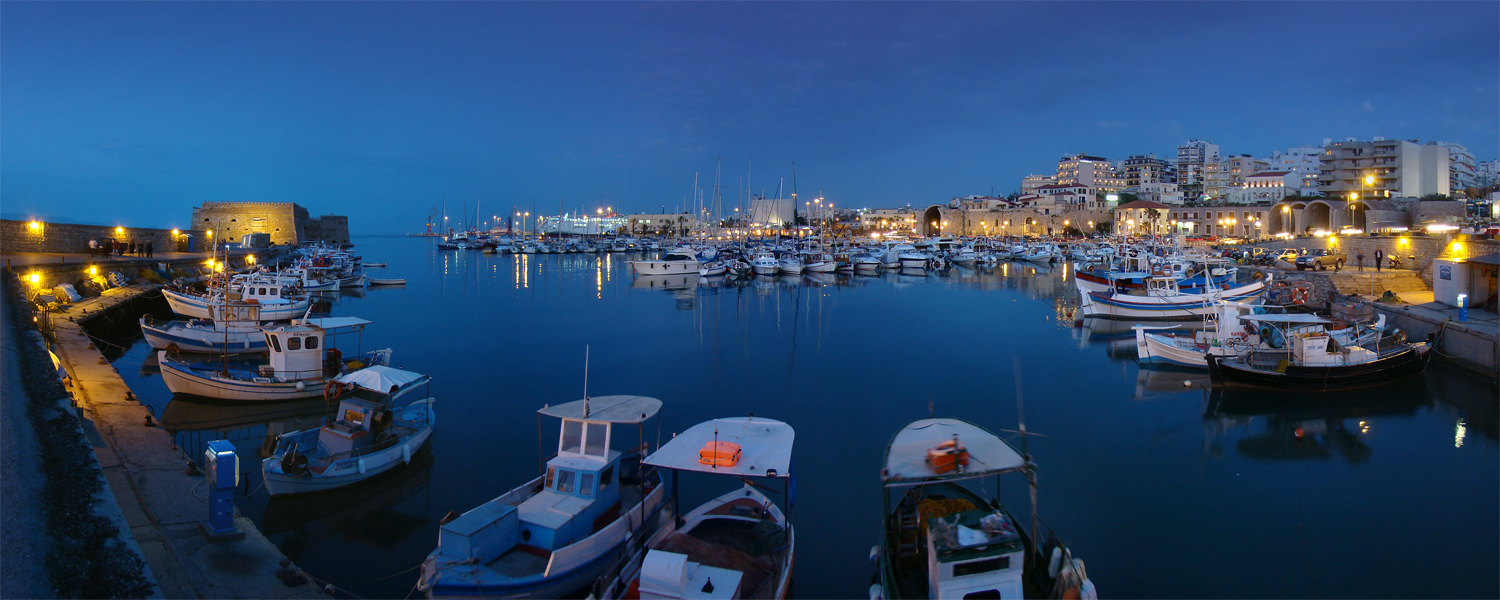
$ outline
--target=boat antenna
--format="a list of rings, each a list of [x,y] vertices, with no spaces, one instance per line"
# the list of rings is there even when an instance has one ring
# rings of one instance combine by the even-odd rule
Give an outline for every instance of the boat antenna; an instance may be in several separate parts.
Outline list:
[[[589,397],[587,392],[588,374],[589,345],[586,344],[585,365],[584,390],[584,400],[585,402],[584,417],[590,416],[590,408]]]
[[[1013,360],[1016,385],[1016,394],[1018,410],[1019,430],[1022,446],[1022,455],[1025,465],[1025,473],[1028,481],[1032,512],[1031,519],[1032,541],[1034,548],[1038,539],[1037,488],[1037,477],[1034,463],[1027,447],[1027,434],[1024,422],[1024,406],[1022,392],[1021,363],[1019,355],[1013,355]]]

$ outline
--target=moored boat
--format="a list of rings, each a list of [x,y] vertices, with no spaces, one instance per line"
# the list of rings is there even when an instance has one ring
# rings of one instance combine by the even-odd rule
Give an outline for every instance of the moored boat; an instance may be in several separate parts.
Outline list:
[[[1042,526],[1036,512],[1034,463],[986,429],[961,420],[936,418],[916,421],[897,433],[888,446],[882,475],[883,499],[881,542],[871,553],[879,571],[870,591],[870,598],[1021,598],[1098,597],[1081,564],[1050,530],[1045,541],[1039,540]],[[1029,526],[983,489],[984,480],[1010,473],[1024,474],[1032,489],[1033,504]]]
[[[338,394],[330,393],[330,400],[339,400],[337,412],[321,427],[283,434],[277,437],[273,454],[262,462],[263,482],[271,496],[330,490],[361,482],[411,462],[412,456],[426,444],[436,426],[431,396],[397,407],[396,402],[430,380],[429,376],[383,366],[372,366],[335,378],[340,387]]]
[[[1433,346],[1432,342],[1407,343],[1404,332],[1365,346],[1342,346],[1325,331],[1299,333],[1276,318],[1287,315],[1253,315],[1244,317],[1245,321],[1265,328],[1260,335],[1268,347],[1256,349],[1239,356],[1205,355],[1211,380],[1215,384],[1256,386],[1273,388],[1326,390],[1372,387],[1421,372],[1428,364]]]
[[[261,364],[211,360],[193,361],[174,356],[163,350],[158,350],[158,362],[163,381],[171,392],[227,400],[250,401],[275,401],[317,397],[325,394],[325,387],[333,377],[361,368],[388,363],[391,350],[387,349],[368,352],[354,360],[345,363],[339,350],[327,348],[327,335],[342,329],[356,331],[371,322],[353,317],[333,317],[314,321],[307,319],[288,325],[262,328],[268,347],[268,362]]]

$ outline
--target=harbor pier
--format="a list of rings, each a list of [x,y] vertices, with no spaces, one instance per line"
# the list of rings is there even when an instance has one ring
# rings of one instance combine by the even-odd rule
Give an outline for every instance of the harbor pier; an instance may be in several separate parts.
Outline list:
[[[147,294],[159,293],[160,283],[136,284],[105,290],[101,295],[65,305],[44,314],[36,314],[21,295],[28,287],[41,288],[44,275],[50,283],[72,281],[89,265],[86,254],[73,260],[34,262],[4,274],[7,306],[16,314],[5,322],[8,341],[34,337],[23,324],[29,321],[51,333],[58,371],[49,374],[44,363],[31,369],[30,377],[51,377],[53,388],[66,395],[56,416],[76,418],[91,453],[80,470],[94,469],[103,476],[105,493],[116,505],[121,539],[149,566],[143,570],[155,597],[271,598],[322,598],[324,593],[246,518],[236,515],[235,526],[246,534],[239,540],[210,540],[200,528],[209,515],[200,457],[187,455],[159,425],[85,331],[87,322],[120,311]],[[7,394],[5,402],[52,403],[56,399]],[[39,473],[43,479],[75,477],[79,474],[48,469]],[[44,362],[46,349],[18,343],[21,354],[41,354]],[[201,256],[167,261],[153,258],[150,262],[199,263]],[[66,452],[43,444],[35,448],[36,454]],[[36,276],[36,283],[17,278]],[[240,469],[257,468],[252,464],[241,464]],[[89,560],[87,552],[73,560]]]

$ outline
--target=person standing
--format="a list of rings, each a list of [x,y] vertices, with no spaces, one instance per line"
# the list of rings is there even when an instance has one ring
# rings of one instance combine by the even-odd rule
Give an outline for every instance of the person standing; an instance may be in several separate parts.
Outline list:
[[[90,257],[97,256],[98,244],[96,238],[90,238],[88,243],[89,249],[89,253]]]
[[[1356,257],[1358,262],[1359,271],[1363,272],[1363,262],[1365,258],[1362,249],[1357,251]]]
[[[154,241],[149,239],[146,243],[146,258],[152,258],[154,254]]]
[[[1375,265],[1377,272],[1381,271],[1382,267],[1382,262],[1384,258],[1384,254],[1382,249],[1377,248],[1374,255]]]

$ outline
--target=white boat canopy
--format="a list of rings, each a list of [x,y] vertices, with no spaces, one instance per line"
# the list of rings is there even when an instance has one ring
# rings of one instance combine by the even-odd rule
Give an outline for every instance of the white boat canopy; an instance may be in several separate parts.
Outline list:
[[[325,318],[310,318],[304,320],[309,324],[330,331],[341,329],[353,329],[360,328],[371,323],[371,321],[355,317],[327,317]]]
[[[656,415],[662,406],[662,402],[654,398],[631,395],[612,395],[587,398],[540,409],[539,414],[557,418],[601,422],[628,424],[639,424]]]
[[[1329,319],[1310,314],[1298,313],[1289,313],[1287,314],[1273,314],[1243,315],[1239,318],[1243,321],[1250,321],[1270,323],[1291,324],[1325,324],[1333,322]]]
[[[385,366],[377,365],[357,370],[337,377],[338,381],[345,384],[352,384],[376,392],[389,395],[395,395],[397,391],[431,379],[426,375]]]
[[[643,463],[669,469],[736,476],[786,478],[790,476],[791,457],[795,433],[791,426],[783,422],[765,418],[738,417],[714,419],[694,426],[674,437],[645,459]],[[741,452],[738,461],[732,465],[718,465],[706,464],[700,460],[700,452],[715,441],[738,444]]]
[[[895,435],[888,449],[882,479],[886,486],[908,486],[940,481],[951,481],[989,476],[1020,469],[1025,466],[1025,459],[1011,446],[987,430],[967,422],[955,419],[924,419],[910,424]],[[951,441],[956,437],[969,453],[969,464],[967,468],[939,474],[926,461],[928,451],[945,442]]]

